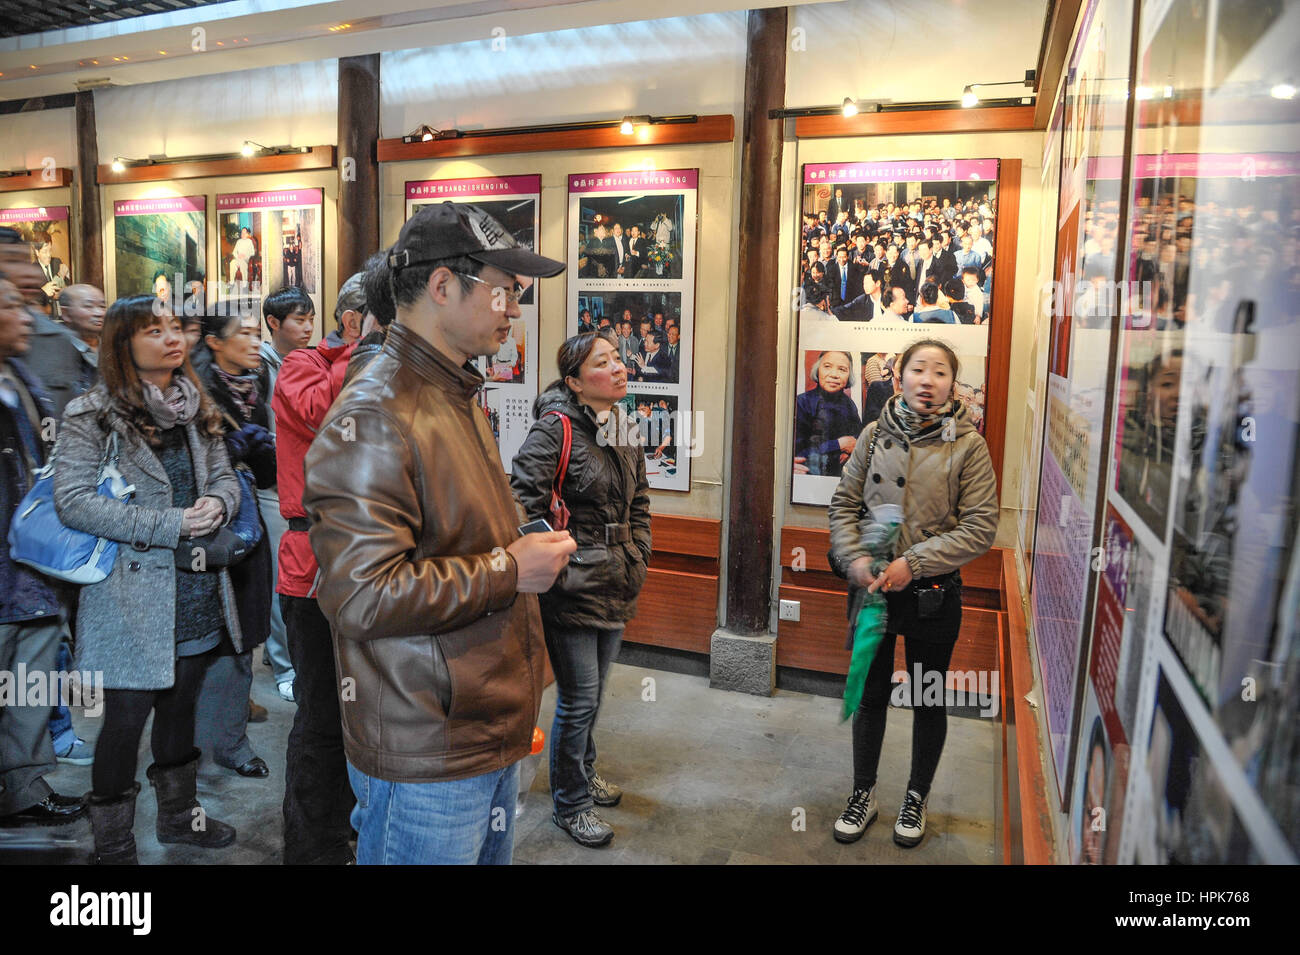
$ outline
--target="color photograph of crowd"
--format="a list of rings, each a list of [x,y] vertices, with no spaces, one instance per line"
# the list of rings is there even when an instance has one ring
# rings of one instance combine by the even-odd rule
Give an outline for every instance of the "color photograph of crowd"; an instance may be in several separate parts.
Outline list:
[[[800,246],[800,294],[801,316],[851,322],[896,322],[979,325],[987,323],[991,310],[996,202],[982,182],[980,194],[955,202],[949,198],[920,198],[907,202],[877,202],[870,206],[865,198],[845,194],[889,191],[896,183],[837,187],[821,209],[813,186],[806,187]],[[960,193],[967,184],[944,184]]]
[[[616,334],[620,359],[627,368],[630,381],[650,383],[679,384],[682,360],[681,294],[673,292],[605,292],[581,290],[578,297],[579,312],[578,333],[611,328]]]

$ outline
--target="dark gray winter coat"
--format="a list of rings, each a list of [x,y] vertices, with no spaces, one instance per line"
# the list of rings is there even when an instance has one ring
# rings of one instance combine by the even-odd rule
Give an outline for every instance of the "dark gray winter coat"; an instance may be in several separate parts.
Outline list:
[[[156,453],[128,421],[110,408],[108,394],[101,384],[68,404],[55,447],[54,503],[63,525],[120,542],[114,568],[104,581],[81,588],[78,606],[76,668],[102,672],[105,689],[161,690],[174,685],[176,550],[181,538],[183,508],[172,506],[172,484]],[[219,498],[225,507],[226,524],[237,511],[241,492],[222,438],[205,435],[191,422],[186,429],[199,495]],[[100,419],[118,433],[120,441],[119,471],[135,490],[128,504],[98,495],[96,485],[108,438]],[[230,573],[224,568],[218,571],[225,624],[236,649],[245,650]]]

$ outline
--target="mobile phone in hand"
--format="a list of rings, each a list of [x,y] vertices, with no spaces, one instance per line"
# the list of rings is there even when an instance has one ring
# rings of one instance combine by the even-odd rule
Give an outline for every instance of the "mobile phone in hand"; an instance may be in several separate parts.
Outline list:
[[[554,530],[547,520],[543,519],[538,519],[522,525],[518,528],[520,533],[525,535],[533,533],[548,532]]]

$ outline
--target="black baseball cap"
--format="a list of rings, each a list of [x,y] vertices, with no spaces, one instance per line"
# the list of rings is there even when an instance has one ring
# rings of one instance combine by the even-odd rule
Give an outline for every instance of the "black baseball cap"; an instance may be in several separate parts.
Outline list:
[[[504,226],[477,205],[448,202],[421,207],[404,225],[397,241],[388,253],[388,264],[395,272],[410,266],[463,256],[512,274],[534,277],[553,277],[566,268],[562,262],[538,255],[521,246]]]

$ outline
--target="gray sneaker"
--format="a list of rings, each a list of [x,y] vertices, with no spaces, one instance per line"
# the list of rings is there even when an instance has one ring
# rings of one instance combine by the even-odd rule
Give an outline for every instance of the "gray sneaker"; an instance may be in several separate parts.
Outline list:
[[[593,774],[589,782],[589,792],[595,804],[604,807],[612,807],[617,805],[621,800],[623,793],[620,787],[609,783],[598,774]]]
[[[553,812],[553,823],[568,833],[576,842],[586,847],[594,848],[606,845],[614,838],[614,830],[598,816],[593,809],[588,809],[571,816],[563,817]]]

